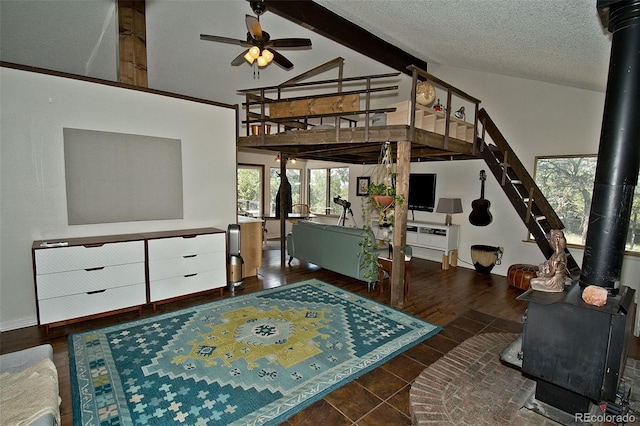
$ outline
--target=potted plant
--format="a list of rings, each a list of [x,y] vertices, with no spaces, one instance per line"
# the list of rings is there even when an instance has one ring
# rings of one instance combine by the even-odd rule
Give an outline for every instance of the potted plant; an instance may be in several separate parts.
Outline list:
[[[395,188],[387,186],[385,183],[373,183],[369,186],[368,193],[371,202],[374,204],[374,207],[381,208],[385,208],[390,206],[394,202],[395,192]]]
[[[372,177],[373,181],[368,188],[368,206],[372,209],[378,212],[380,226],[389,226],[393,224],[394,217],[393,213],[395,206],[403,201],[403,196],[396,194],[395,183],[395,173],[393,169],[391,146],[390,142],[385,142],[381,149],[380,156]]]

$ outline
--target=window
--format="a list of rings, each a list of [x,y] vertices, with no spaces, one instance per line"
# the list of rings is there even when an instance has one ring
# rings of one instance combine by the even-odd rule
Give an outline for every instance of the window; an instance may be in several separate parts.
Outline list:
[[[264,172],[264,166],[254,165],[239,164],[237,171],[237,214],[242,215],[258,216],[262,215],[263,174]]]
[[[301,202],[301,169],[287,168],[286,173],[287,178],[291,186],[292,204],[297,204]],[[276,202],[276,198],[280,184],[280,168],[270,168],[270,215],[275,217],[276,213],[275,210]]]
[[[343,207],[333,202],[334,198],[339,196],[346,200],[348,199],[349,187],[349,167],[343,168],[309,169],[309,199],[310,211],[315,214],[326,215],[340,215],[343,211]]]
[[[597,155],[584,155],[580,156],[569,156],[535,157],[535,181],[565,226],[564,232],[568,244],[584,246],[587,234],[588,218],[590,212],[597,159]],[[636,185],[626,244],[626,251],[640,254],[640,189]]]

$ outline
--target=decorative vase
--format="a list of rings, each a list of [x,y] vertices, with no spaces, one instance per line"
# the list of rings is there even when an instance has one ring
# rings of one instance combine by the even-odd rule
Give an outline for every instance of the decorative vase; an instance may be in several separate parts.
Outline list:
[[[471,245],[471,257],[473,265],[477,272],[484,274],[489,274],[495,265],[501,263],[503,251],[502,247],[497,247],[485,245]]]

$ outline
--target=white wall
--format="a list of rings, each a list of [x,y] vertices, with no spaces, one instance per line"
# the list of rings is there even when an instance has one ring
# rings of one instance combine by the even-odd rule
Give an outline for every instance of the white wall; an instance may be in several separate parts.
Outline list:
[[[604,103],[604,93],[590,91],[528,80],[441,66],[432,66],[430,72],[482,100],[482,104],[523,163],[533,176],[534,157],[544,155],[596,154],[598,150]],[[469,253],[470,244],[485,244],[505,246],[505,252],[502,265],[493,269],[496,273],[505,275],[509,265],[515,263],[535,263],[544,259],[536,244],[521,241],[526,237],[526,229],[495,179],[490,173],[486,185],[485,196],[492,202],[491,211],[494,217],[493,223],[485,228],[471,226],[466,219],[466,214],[454,216],[454,222],[462,224],[461,235],[461,247]],[[452,192],[470,185],[469,192],[463,199],[463,207],[470,206],[471,201],[479,196],[478,172],[487,165],[483,162],[469,161],[438,175],[438,191],[451,188]],[[621,284],[640,289],[640,256],[625,256],[622,268]],[[582,262],[583,250],[570,248],[578,263]],[[447,181],[447,187],[440,186],[443,179]]]
[[[482,100],[481,107],[485,108],[532,176],[535,156],[548,155],[595,154],[598,149],[605,93],[596,92],[522,79],[449,67],[433,65],[428,69],[431,74]],[[495,267],[492,272],[501,275],[506,275],[509,265],[516,263],[542,263],[544,257],[535,243],[525,242],[527,230],[494,177],[483,160],[411,163],[411,172],[437,172],[437,197],[458,197],[462,199],[464,213],[453,216],[453,222],[461,225],[459,259],[459,266],[471,268],[470,245],[481,244],[505,247],[502,264]],[[468,221],[472,201],[480,197],[479,171],[483,169],[487,170],[488,176],[485,187],[485,196],[491,203],[492,223],[486,227],[474,227]],[[350,165],[350,201],[359,226],[362,226],[361,212],[362,197],[356,197],[356,177],[370,175],[371,166],[361,165]],[[636,288],[640,288],[640,256],[625,256],[622,271],[621,283]],[[414,219],[442,223],[445,215],[437,213],[415,212]],[[441,261],[441,252],[419,250],[420,255],[435,261]],[[583,250],[571,248],[571,252],[580,265],[583,257]],[[239,153],[239,159],[243,158],[244,153]]]
[[[0,67],[0,83],[2,87],[1,108],[0,252],[0,330],[6,330],[37,324],[37,317],[31,255],[31,245],[34,240],[46,239],[53,240],[75,237],[203,227],[225,228],[236,221],[235,203],[236,121],[234,109],[97,84]],[[69,226],[67,222],[63,145],[63,127],[173,138],[182,140],[184,220],[152,221]]]

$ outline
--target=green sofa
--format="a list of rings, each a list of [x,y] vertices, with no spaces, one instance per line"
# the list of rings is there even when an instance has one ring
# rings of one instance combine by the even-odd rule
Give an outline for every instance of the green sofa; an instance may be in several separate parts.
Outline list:
[[[361,244],[366,232],[370,233],[371,241],[375,240],[373,233],[363,229],[317,223],[306,221],[300,221],[292,225],[292,230],[287,236],[287,252],[289,256],[289,265],[294,257],[295,258],[315,264],[323,268],[367,282],[369,292],[375,284],[377,277],[377,269],[375,264],[362,262],[363,250]],[[384,253],[384,249],[376,249],[375,252]]]

